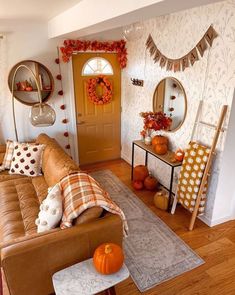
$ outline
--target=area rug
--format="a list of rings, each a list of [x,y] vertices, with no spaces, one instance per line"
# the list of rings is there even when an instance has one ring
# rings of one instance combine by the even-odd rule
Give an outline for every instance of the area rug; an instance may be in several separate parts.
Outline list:
[[[109,170],[100,170],[90,174],[108,191],[112,198],[123,210],[127,219],[129,229],[129,233],[128,237],[124,239],[124,244],[125,262],[130,272],[132,278],[140,291],[143,292],[163,282],[173,278],[183,273],[191,270],[203,264],[203,260],[159,218],[126,186]]]

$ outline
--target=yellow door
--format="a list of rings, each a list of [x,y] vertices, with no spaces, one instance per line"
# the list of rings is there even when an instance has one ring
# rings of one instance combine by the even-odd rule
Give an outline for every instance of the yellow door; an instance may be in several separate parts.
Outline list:
[[[116,54],[112,53],[80,53],[73,56],[73,66],[74,84],[76,108],[76,118],[77,126],[79,163],[80,165],[120,158],[120,151],[121,147],[120,138],[120,119],[121,107],[120,103],[121,89],[121,73]],[[90,78],[97,77],[101,69],[104,73],[104,76],[108,78],[112,85],[113,89],[112,99],[110,103],[103,105],[95,105],[89,100],[87,92],[87,83]],[[105,74],[107,69],[111,70],[113,74]],[[95,66],[99,60],[101,65],[98,69]],[[106,67],[102,68],[105,63],[108,65]]]

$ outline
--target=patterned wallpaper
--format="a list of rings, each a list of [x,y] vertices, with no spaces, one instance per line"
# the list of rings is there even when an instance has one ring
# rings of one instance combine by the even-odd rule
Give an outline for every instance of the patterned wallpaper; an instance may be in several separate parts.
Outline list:
[[[1,95],[6,95],[6,90],[4,86],[4,84],[6,80],[6,75],[7,71],[6,70],[7,66],[6,64],[7,62],[5,56],[6,58],[6,49],[7,51],[6,42],[6,37],[4,36],[3,35],[1,39],[0,37],[0,91]],[[0,99],[0,109],[2,110],[4,106],[4,101]],[[1,122],[1,117],[2,113],[0,111],[0,120]]]
[[[142,127],[142,121],[138,114],[142,111],[152,110],[152,99],[155,87],[162,78],[169,76],[175,77],[181,82],[185,89],[188,103],[188,109],[186,119],[181,128],[174,133],[167,133],[171,143],[171,148],[185,147],[190,139],[199,101],[203,99],[204,103],[202,115],[202,120],[216,123],[222,105],[227,104],[231,107],[235,82],[235,0],[230,0],[168,15],[149,20],[144,22],[144,32],[141,39],[128,42],[128,67],[123,71],[122,82],[122,156],[130,162],[131,156],[131,141],[139,138],[139,132]],[[170,58],[178,58],[189,52],[201,38],[212,23],[219,36],[214,41],[213,46],[205,52],[204,56],[191,67],[180,73],[168,72],[155,64],[145,49],[145,42],[150,32],[154,40],[161,52]],[[205,216],[211,221],[216,191],[225,134],[221,136],[211,179]],[[150,157],[149,166],[153,173],[165,184],[169,183],[170,170],[162,163]],[[197,130],[197,138],[206,143],[211,142],[212,130],[207,128]],[[138,87],[131,85],[130,77],[144,79],[144,87]],[[144,162],[144,153],[139,150],[136,154],[136,164]]]

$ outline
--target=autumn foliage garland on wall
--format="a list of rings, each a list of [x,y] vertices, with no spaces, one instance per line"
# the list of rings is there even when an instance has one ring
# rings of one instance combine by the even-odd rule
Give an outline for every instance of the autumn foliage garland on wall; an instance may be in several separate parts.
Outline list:
[[[125,40],[115,41],[108,42],[108,41],[103,42],[97,41],[75,40],[65,40],[63,44],[64,46],[60,47],[61,52],[62,54],[62,58],[64,62],[69,62],[70,59],[73,53],[83,51],[81,52],[92,51],[117,52],[117,56],[120,66],[121,69],[125,68],[127,64],[127,53],[126,44]]]

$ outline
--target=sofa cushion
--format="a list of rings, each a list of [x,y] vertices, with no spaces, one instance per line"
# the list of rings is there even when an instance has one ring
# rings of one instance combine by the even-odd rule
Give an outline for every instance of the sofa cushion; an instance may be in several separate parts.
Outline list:
[[[37,137],[36,141],[37,143],[46,145],[46,147],[43,154],[42,163],[42,170],[44,174],[47,183],[49,187],[53,186],[57,183],[65,176],[75,171],[76,171],[80,170],[76,163],[71,159],[69,155],[64,152],[64,151],[55,140],[49,137],[45,134],[41,134]]]
[[[42,175],[40,180],[32,182],[32,178],[27,177],[23,177],[12,179],[5,180],[0,183],[0,225],[3,238],[3,242],[8,241],[27,235],[30,235],[36,233],[37,227],[36,229],[35,221],[39,211],[40,202],[43,198],[40,194],[40,199],[36,190],[39,186],[44,188],[44,192],[47,185]],[[37,184],[34,187],[34,182]],[[47,196],[45,194],[44,198]]]
[[[82,213],[75,221],[74,224],[76,225],[90,222],[100,217],[103,212],[104,209],[102,207],[94,206],[96,207],[89,208]]]
[[[31,180],[38,198],[40,204],[41,204],[43,200],[44,200],[48,193],[48,186],[45,180],[44,176],[39,176],[31,178]]]
[[[5,171],[1,171],[0,174],[0,182],[6,181],[7,180],[11,180],[21,178],[25,178],[26,176],[14,174],[10,175],[8,170],[3,170]]]

